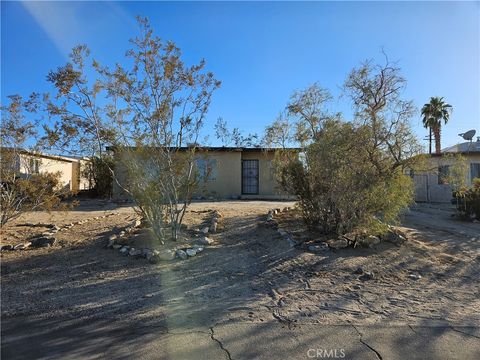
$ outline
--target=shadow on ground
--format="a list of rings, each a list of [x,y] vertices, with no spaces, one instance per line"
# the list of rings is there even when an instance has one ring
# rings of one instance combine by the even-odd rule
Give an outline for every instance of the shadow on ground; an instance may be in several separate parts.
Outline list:
[[[301,359],[312,358],[310,349],[343,350],[347,359],[403,359],[406,350],[410,359],[443,358],[475,358],[480,353],[477,317],[466,315],[477,313],[479,304],[475,295],[465,296],[459,307],[470,310],[457,313],[457,323],[453,325],[445,320],[456,310],[452,306],[466,283],[470,284],[479,270],[478,263],[447,259],[441,276],[433,267],[437,264],[425,261],[418,267],[420,258],[427,259],[432,256],[431,244],[416,247],[414,251],[388,246],[380,247],[374,260],[368,250],[348,250],[323,256],[311,254],[290,247],[274,230],[263,225],[264,214],[236,214],[232,212],[224,220],[224,231],[214,236],[216,243],[202,254],[189,260],[153,265],[103,249],[100,238],[72,249],[61,249],[2,264],[2,358],[190,358],[201,359],[225,358],[238,359],[266,358]],[[369,283],[361,282],[353,272],[359,266],[376,269],[378,275]],[[24,307],[13,303],[19,292],[36,305]],[[450,279],[451,293],[430,285]],[[412,271],[425,274],[420,283],[406,279]],[[439,235],[435,231],[416,229],[428,239]],[[453,296],[451,301],[443,301],[442,296]]]

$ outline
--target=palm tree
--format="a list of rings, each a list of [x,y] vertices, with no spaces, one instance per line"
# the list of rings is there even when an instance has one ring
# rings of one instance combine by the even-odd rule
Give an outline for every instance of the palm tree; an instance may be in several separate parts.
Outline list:
[[[430,132],[430,136],[429,153],[431,154],[432,151],[431,146],[431,142],[432,132],[435,139],[435,153],[440,155],[441,151],[441,131],[442,119],[445,125],[448,122],[450,114],[452,110],[452,106],[444,102],[443,97],[431,97],[429,103],[425,104],[422,108],[421,113],[423,117],[422,121],[425,128],[429,128]]]

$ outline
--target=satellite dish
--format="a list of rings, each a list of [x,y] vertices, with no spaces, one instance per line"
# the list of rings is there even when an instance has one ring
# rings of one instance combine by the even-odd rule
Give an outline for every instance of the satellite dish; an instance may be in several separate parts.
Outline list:
[[[473,138],[476,133],[476,131],[474,130],[470,130],[464,133],[459,134],[459,136],[463,137],[463,139],[468,141],[472,141]]]

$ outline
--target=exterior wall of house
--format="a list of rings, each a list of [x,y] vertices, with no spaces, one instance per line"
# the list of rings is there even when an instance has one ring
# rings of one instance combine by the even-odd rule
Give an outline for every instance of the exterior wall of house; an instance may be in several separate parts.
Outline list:
[[[419,202],[450,202],[452,199],[452,189],[450,185],[446,184],[440,184],[439,181],[438,167],[444,165],[453,165],[455,160],[455,159],[441,156],[429,157],[427,166],[432,169],[432,171],[419,173],[413,176],[415,187],[415,200]],[[465,183],[470,186],[472,182],[470,171],[470,164],[480,164],[480,153],[463,154],[467,165],[467,172],[465,176]]]
[[[31,174],[36,172],[35,166],[32,167],[32,161],[38,161],[38,173],[60,173],[60,185],[65,188],[68,188],[73,191],[78,190],[78,181],[75,181],[75,168],[76,163],[62,160],[37,156],[33,156],[25,154],[20,154],[19,171],[22,174]]]
[[[70,190],[74,192],[78,192],[80,189],[80,162],[73,162],[71,163],[72,169],[72,173]]]
[[[209,152],[197,154],[197,159],[201,160],[205,159],[211,162],[213,160],[215,164],[215,168],[210,170],[212,178],[205,181],[200,181],[199,188],[195,195],[197,196],[209,198],[209,197],[225,199],[237,198],[241,193],[241,163],[242,153],[239,151],[207,151]]]
[[[86,190],[91,189],[92,185],[88,178],[82,175],[84,170],[88,164],[90,160],[86,159],[81,159],[79,162],[79,190]]]
[[[259,160],[259,193],[257,197],[265,196],[269,198],[282,197],[278,190],[271,166],[271,162],[274,157],[274,152],[233,150],[229,151],[208,150],[205,152],[198,152],[196,156],[197,160],[204,160],[211,168],[207,176],[200,180],[198,189],[193,198],[219,199],[236,199],[242,197],[242,160]],[[121,160],[121,156],[117,154],[117,159],[115,165],[115,171],[117,179],[121,184],[126,184],[126,170]],[[113,197],[117,199],[127,199],[127,195],[118,184],[114,180],[113,187]]]

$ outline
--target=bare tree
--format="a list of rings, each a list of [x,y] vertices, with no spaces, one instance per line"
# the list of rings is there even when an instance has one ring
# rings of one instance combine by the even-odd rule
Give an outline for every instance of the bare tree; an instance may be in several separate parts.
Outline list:
[[[224,119],[220,117],[215,125],[215,133],[217,138],[221,140],[221,141],[224,146],[247,147],[259,147],[259,136],[255,133],[248,133],[247,135],[243,135],[239,128],[234,128],[230,131],[228,127],[227,123]]]
[[[1,201],[0,212],[0,226],[2,227],[9,221],[28,211],[41,210],[49,210],[61,207],[61,196],[65,195],[68,191],[59,185],[59,173],[46,173],[41,171],[41,159],[38,155],[39,148],[37,146],[38,134],[34,122],[26,119],[25,112],[33,113],[37,110],[38,102],[38,94],[32,94],[26,101],[19,95],[8,96],[10,103],[2,108],[2,121],[0,127],[0,156],[1,160],[0,175],[0,197]]]
[[[345,93],[349,96],[353,103],[355,111],[355,120],[357,124],[366,126],[371,134],[367,143],[363,144],[370,155],[370,160],[381,174],[386,171],[396,171],[397,167],[402,170],[414,167],[417,160],[415,156],[421,152],[421,148],[410,126],[410,121],[416,110],[412,101],[405,101],[400,98],[406,86],[406,81],[400,73],[400,68],[394,64],[390,63],[387,57],[385,65],[374,64],[370,61],[364,62],[359,68],[353,69],[348,76],[344,86]]]
[[[54,71],[49,72],[47,79],[53,85],[56,90],[54,97],[47,95],[44,102],[46,111],[53,125],[43,127],[47,135],[43,138],[50,147],[75,154],[79,154],[102,157],[105,151],[105,145],[113,144],[116,136],[116,129],[108,120],[108,112],[111,108],[98,104],[104,100],[104,86],[99,78],[91,82],[87,76],[87,70],[93,70],[100,65],[93,60],[93,69],[89,68],[87,61],[89,61],[90,51],[86,45],[80,45],[73,48],[70,57],[70,61],[64,66],[59,67]]]
[[[266,147],[279,148],[285,149],[286,148],[294,143],[295,143],[295,136],[294,132],[293,125],[290,120],[288,114],[282,112],[278,116],[272,124],[266,127],[264,136],[262,142]]]
[[[155,36],[147,19],[137,18],[142,32],[139,36],[131,40],[132,48],[127,52],[126,67],[119,62],[113,69],[94,61],[92,65],[98,77],[90,83],[86,77],[85,64],[89,54],[88,49],[82,45],[74,49],[70,63],[49,75],[49,79],[58,89],[57,100],[62,100],[59,106],[50,105],[52,115],[59,115],[59,121],[55,129],[50,130],[51,138],[60,132],[58,139],[75,138],[78,144],[84,144],[99,155],[107,144],[115,150],[117,162],[121,167],[112,171],[115,182],[136,201],[140,212],[148,221],[156,238],[163,241],[166,237],[165,229],[170,226],[172,239],[177,239],[182,220],[196,184],[195,155],[199,136],[213,93],[220,85],[212,73],[204,71],[205,61],[189,67],[182,62],[180,49],[172,42],[165,42]],[[106,105],[100,107],[96,99],[100,96]]]
[[[324,122],[335,117],[337,114],[333,114],[328,111],[327,106],[333,98],[329,91],[318,84],[320,83],[316,83],[301,91],[297,91],[291,96],[290,101],[287,107],[288,114],[296,120],[296,140],[301,144],[307,143],[316,137]]]

